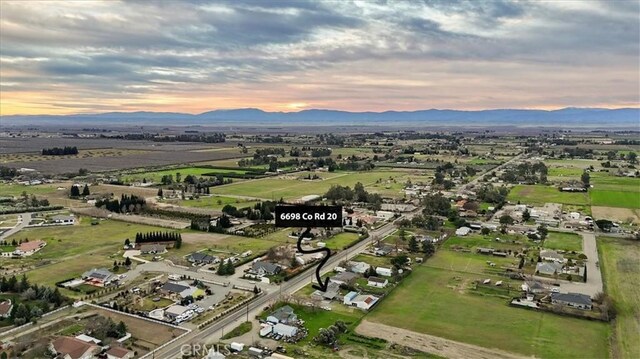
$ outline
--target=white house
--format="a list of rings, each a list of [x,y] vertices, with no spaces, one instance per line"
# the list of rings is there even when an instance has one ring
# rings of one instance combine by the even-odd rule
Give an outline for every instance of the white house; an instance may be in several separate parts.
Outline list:
[[[388,281],[387,279],[373,276],[370,276],[368,279],[368,285],[374,287],[383,288],[387,286],[388,285]]]
[[[350,270],[354,273],[363,274],[371,267],[368,263],[364,262],[350,262]]]
[[[286,325],[286,324],[279,323],[273,326],[273,333],[281,335],[285,337],[292,337],[296,335],[298,331],[298,328],[293,326]]]
[[[560,263],[564,263],[565,260],[563,256],[556,251],[554,250],[541,250],[540,252],[540,256],[543,260],[548,261],[550,261]]]
[[[364,310],[368,310],[376,304],[379,299],[372,295],[360,295],[356,292],[350,292],[343,298],[343,303],[348,306],[353,306]]]
[[[464,227],[462,227],[458,228],[455,233],[458,236],[466,236],[471,232],[471,228],[462,226]]]
[[[389,277],[392,276],[392,268],[378,267],[376,269],[376,274],[377,274],[381,276]]]

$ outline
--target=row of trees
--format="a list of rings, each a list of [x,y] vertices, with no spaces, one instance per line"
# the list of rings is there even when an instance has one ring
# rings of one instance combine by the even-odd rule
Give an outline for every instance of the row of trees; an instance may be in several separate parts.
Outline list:
[[[233,217],[239,218],[243,218],[245,217],[251,220],[263,220],[268,221],[274,219],[273,213],[278,202],[270,201],[265,201],[263,202],[259,202],[254,205],[253,208],[249,207],[240,208],[240,209],[232,205],[228,204],[223,207],[222,210],[223,213]]]
[[[147,133],[142,134],[127,134],[121,137],[117,136],[109,138],[122,138],[128,140],[148,140],[156,142],[193,142],[216,143],[221,143],[226,141],[226,137],[224,133],[204,133],[190,134],[168,135],[163,135]]]
[[[83,187],[82,191],[80,191],[80,187],[77,185],[72,185],[70,189],[70,197],[73,198],[78,198],[82,196],[82,197],[90,195],[90,190],[87,184]]]
[[[146,206],[146,202],[143,197],[139,197],[135,195],[128,195],[122,194],[120,200],[116,199],[111,200],[109,199],[101,199],[97,201],[95,205],[96,207],[105,209],[112,212],[119,213],[128,213],[133,212],[138,213]]]
[[[375,210],[379,210],[381,208],[382,198],[379,194],[366,191],[362,183],[357,182],[352,190],[349,186],[332,185],[325,195],[327,199],[335,201],[351,201],[367,203]]]
[[[66,146],[62,148],[60,147],[47,148],[43,148],[41,152],[42,155],[54,155],[58,156],[65,155],[76,155],[79,153],[77,147],[73,146],[74,147]]]
[[[144,243],[167,242],[175,242],[174,248],[180,248],[182,241],[181,233],[177,232],[149,232],[145,233],[137,232],[135,238],[135,243],[138,244]],[[128,238],[125,242],[125,246],[131,244],[127,242]]]
[[[219,265],[216,273],[219,275],[233,275],[235,272],[235,267],[230,259],[225,261],[222,261]]]

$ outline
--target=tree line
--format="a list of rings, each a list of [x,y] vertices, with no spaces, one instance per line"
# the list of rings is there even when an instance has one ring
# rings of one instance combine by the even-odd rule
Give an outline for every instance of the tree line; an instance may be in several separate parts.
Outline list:
[[[57,156],[68,155],[76,155],[79,153],[77,148],[76,146],[70,147],[71,146],[66,146],[64,147],[43,148],[41,152],[42,155],[49,155],[49,156],[53,155]]]
[[[137,232],[135,238],[135,243],[138,244],[144,243],[167,242],[175,242],[174,248],[180,248],[182,241],[181,233],[177,232],[149,232],[145,233]]]
[[[122,194],[120,200],[116,199],[111,200],[109,199],[103,199],[97,200],[95,206],[98,208],[103,208],[111,212],[120,213],[128,213],[132,212],[139,213],[146,206],[146,202],[143,197],[139,197],[135,195],[128,195]]]
[[[336,185],[332,185],[330,189],[326,192],[325,197],[330,200],[337,201],[353,201],[366,203],[375,210],[379,210],[381,208],[382,198],[378,193],[370,193],[364,189],[364,185],[358,181],[352,190],[349,186]]]
[[[87,184],[85,184],[82,191],[80,191],[80,187],[77,185],[72,185],[70,191],[70,197],[73,198],[78,198],[82,196],[82,197],[90,195],[90,190]]]
[[[30,322],[34,322],[45,313],[66,304],[68,299],[61,294],[58,288],[52,289],[48,287],[30,283],[24,274],[19,280],[14,275],[10,277],[1,276],[0,281],[0,292],[5,293],[12,293],[19,294],[20,298],[28,303],[13,303],[13,308],[10,314],[10,322],[17,326]]]

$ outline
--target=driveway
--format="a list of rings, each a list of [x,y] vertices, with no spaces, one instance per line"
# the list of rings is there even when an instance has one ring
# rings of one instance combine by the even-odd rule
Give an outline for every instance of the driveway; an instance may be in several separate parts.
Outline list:
[[[18,221],[18,223],[12,228],[6,231],[1,235],[0,236],[0,240],[3,240],[14,234],[18,232],[28,225],[30,223],[31,219],[32,213],[21,213],[23,214],[19,214]]]

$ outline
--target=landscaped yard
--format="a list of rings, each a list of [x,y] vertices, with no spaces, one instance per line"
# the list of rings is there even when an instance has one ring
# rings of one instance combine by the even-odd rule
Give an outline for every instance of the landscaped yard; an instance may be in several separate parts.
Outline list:
[[[566,233],[550,231],[544,243],[544,247],[550,249],[581,252],[582,250],[582,237],[576,234],[572,233]]]
[[[507,198],[510,201],[515,203],[520,202],[524,204],[537,205],[542,205],[546,203],[558,203],[579,205],[590,203],[589,197],[587,193],[579,193],[561,192],[556,187],[541,185],[516,185],[511,190]]]
[[[477,279],[476,275],[432,267],[418,266],[373,312],[367,316],[367,320],[438,336],[449,339],[492,348],[497,348],[524,355],[545,358],[604,358],[609,355],[607,341],[610,331],[608,324],[509,307],[504,299],[471,293],[466,289],[473,279]],[[437,253],[434,259],[440,257],[441,253]]]
[[[353,242],[357,241],[359,237],[359,233],[343,232],[331,237],[328,239],[324,240],[328,248],[336,250],[341,250]]]
[[[613,298],[618,313],[613,328],[615,334],[612,338],[613,353],[615,357],[626,358],[640,358],[640,345],[638,345],[638,333],[640,333],[640,289],[638,285],[638,278],[640,278],[640,242],[608,237],[597,237],[597,241],[600,260],[600,267],[603,275],[605,291]]]

